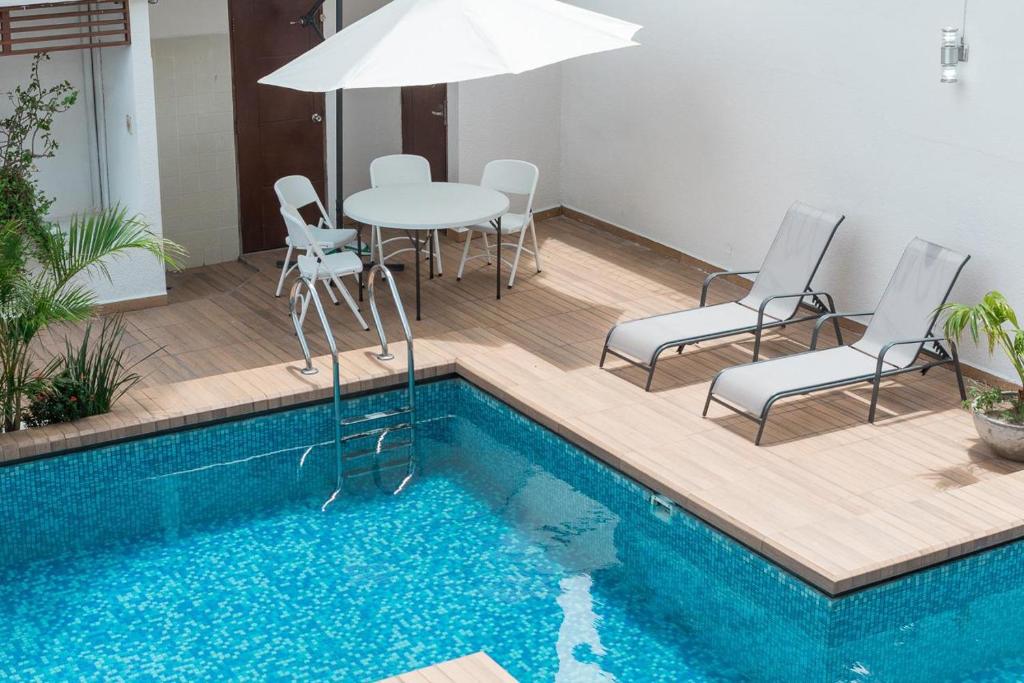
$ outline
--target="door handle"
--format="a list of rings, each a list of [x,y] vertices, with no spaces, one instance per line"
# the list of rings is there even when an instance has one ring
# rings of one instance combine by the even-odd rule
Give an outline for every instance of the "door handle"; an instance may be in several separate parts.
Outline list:
[[[323,117],[318,113],[313,113],[312,117],[311,117],[313,122],[317,123],[321,123],[323,121]]]
[[[430,112],[432,116],[443,117],[444,115],[444,111],[442,110],[433,110]]]

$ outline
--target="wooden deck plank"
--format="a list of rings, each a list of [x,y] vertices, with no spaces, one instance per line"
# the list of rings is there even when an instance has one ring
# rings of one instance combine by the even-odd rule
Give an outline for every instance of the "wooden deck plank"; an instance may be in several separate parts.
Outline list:
[[[515,679],[484,652],[477,653],[378,681],[378,683],[517,683]]]

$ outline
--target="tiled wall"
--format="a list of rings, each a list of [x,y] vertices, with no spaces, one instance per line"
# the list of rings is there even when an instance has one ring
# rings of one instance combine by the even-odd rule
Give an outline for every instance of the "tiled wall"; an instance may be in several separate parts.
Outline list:
[[[227,34],[207,35],[154,39],[152,43],[154,64],[161,191],[164,235],[186,247],[189,252],[187,266],[191,267],[233,260],[239,256],[238,201],[229,38]]]

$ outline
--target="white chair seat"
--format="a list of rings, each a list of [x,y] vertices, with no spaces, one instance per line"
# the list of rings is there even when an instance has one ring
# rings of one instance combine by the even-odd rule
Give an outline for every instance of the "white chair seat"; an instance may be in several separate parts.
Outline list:
[[[333,276],[340,276],[357,274],[363,271],[363,262],[354,252],[346,251],[341,251],[325,255],[319,263],[319,268],[315,278],[320,279],[327,279]],[[301,275],[310,279],[314,279],[313,273],[309,272],[312,267],[313,260],[307,260],[303,258],[299,261]]]
[[[757,326],[758,315],[755,310],[734,302],[680,311],[654,317],[626,322],[614,327],[607,343],[608,348],[647,364],[651,364],[663,346],[679,340],[702,337],[707,335],[726,334],[731,330],[741,333]],[[779,322],[767,314],[764,319],[765,324]]]
[[[514,234],[519,233],[528,222],[527,217],[522,214],[508,213],[502,216],[502,234]],[[464,232],[469,229],[491,235],[497,234],[497,231],[492,224],[488,223],[475,224],[469,228],[462,228],[457,231]]]
[[[767,362],[738,366],[722,371],[714,385],[714,395],[755,416],[760,416],[771,397],[780,393],[837,382],[848,383],[852,380],[872,378],[876,370],[877,361],[875,357],[848,346],[808,352],[775,359]],[[895,367],[887,363],[882,370],[890,370]]]
[[[310,231],[315,238],[322,249],[337,249],[355,240],[357,236],[357,231],[353,229],[339,229],[317,228],[310,226]],[[289,237],[285,237],[286,246],[294,247]]]

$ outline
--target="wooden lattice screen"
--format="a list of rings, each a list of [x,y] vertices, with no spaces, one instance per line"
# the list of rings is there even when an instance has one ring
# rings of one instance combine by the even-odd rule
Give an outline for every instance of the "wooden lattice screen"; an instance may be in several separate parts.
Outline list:
[[[19,6],[0,6],[0,57],[4,56],[68,50],[74,50],[130,44],[130,25],[128,0],[102,0],[93,2],[57,2]]]

